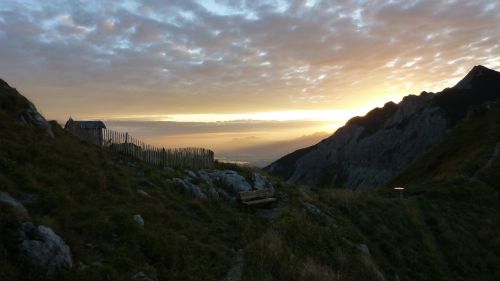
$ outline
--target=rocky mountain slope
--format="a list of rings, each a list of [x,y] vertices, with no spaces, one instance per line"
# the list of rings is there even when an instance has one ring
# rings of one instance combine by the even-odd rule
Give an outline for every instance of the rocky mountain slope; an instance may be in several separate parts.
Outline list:
[[[302,182],[319,186],[328,186],[346,188],[357,190],[369,190],[384,183],[404,169],[416,158],[442,139],[455,124],[466,116],[471,107],[500,98],[500,73],[481,66],[476,66],[455,86],[436,94],[424,92],[417,96],[413,95],[407,96],[398,104],[390,102],[383,107],[372,110],[366,116],[353,118],[331,136],[313,146],[296,151],[283,157],[265,168],[269,173],[280,177],[290,183]]]

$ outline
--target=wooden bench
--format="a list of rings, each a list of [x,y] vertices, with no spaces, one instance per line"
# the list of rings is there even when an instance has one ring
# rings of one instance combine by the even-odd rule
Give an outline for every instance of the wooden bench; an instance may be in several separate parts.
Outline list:
[[[260,190],[250,191],[244,192],[240,192],[239,195],[241,203],[245,205],[251,205],[267,203],[272,202],[276,200],[276,198],[271,197],[270,190],[268,189],[262,189]]]

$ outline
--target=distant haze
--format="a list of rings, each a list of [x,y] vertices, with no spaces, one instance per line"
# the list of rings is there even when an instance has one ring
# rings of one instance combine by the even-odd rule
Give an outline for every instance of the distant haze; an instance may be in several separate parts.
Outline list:
[[[149,121],[137,122],[112,121],[105,124],[111,129],[128,132],[132,135],[152,144],[168,147],[204,147],[214,150],[216,158],[227,161],[234,161],[262,167],[290,152],[300,148],[314,144],[331,134],[331,132],[317,132],[331,123],[307,121],[243,121],[221,122],[153,122]],[[301,130],[304,135],[297,137],[297,130]]]

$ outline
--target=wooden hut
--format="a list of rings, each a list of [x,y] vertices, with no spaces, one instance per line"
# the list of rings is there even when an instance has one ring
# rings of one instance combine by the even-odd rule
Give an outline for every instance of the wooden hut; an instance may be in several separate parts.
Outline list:
[[[82,139],[90,143],[95,144],[101,146],[103,145],[103,132],[106,128],[105,124],[101,121],[75,121],[70,117],[66,123],[64,128],[69,131],[73,134]]]

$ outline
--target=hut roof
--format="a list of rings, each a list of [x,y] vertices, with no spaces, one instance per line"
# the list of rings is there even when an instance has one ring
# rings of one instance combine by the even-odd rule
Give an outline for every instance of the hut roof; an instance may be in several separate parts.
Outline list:
[[[79,128],[92,129],[99,129],[106,128],[105,124],[101,121],[76,121],[70,120],[72,121],[67,121],[71,123],[71,125],[70,126]]]

